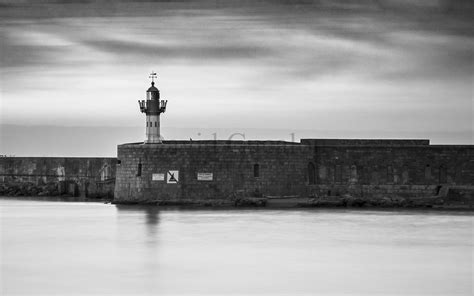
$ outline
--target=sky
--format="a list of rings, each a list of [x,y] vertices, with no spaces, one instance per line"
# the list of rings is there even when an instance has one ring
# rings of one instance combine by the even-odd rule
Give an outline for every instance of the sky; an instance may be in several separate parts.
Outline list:
[[[137,100],[144,99],[151,70],[158,73],[157,85],[163,98],[168,100],[168,109],[161,119],[165,138],[199,138],[200,129],[211,139],[212,129],[225,129],[220,137],[226,137],[232,132],[261,130],[254,137],[265,137],[268,130],[281,130],[281,139],[292,132],[312,137],[379,138],[422,137],[441,144],[473,144],[473,67],[474,25],[471,0],[266,0],[122,1],[0,0],[0,19],[1,153],[14,153],[29,138],[56,131],[65,137],[69,127],[89,129],[88,136],[99,138],[108,132],[96,127],[131,131],[124,137],[111,138],[113,148],[125,138],[143,140],[145,117],[139,111]],[[25,154],[36,152],[23,149]],[[48,154],[47,146],[41,154]]]

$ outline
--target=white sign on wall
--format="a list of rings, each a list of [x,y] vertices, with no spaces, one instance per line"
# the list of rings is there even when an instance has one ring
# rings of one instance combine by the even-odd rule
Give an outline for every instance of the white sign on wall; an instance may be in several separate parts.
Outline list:
[[[198,171],[197,176],[197,180],[200,181],[212,181],[213,179],[213,173],[199,173]]]
[[[167,183],[170,184],[177,184],[179,181],[179,171],[175,170],[171,170],[167,172]]]
[[[164,181],[165,179],[165,174],[163,173],[153,173],[152,176],[152,181]]]

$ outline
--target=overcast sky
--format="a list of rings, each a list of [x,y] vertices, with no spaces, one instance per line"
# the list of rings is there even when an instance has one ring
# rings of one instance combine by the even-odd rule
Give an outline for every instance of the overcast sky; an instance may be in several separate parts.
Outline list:
[[[137,100],[144,99],[149,83],[148,75],[152,70],[158,72],[158,84],[163,98],[168,100],[168,109],[162,119],[163,125],[171,127],[311,129],[353,132],[354,137],[372,130],[391,132],[392,136],[405,131],[462,133],[464,143],[472,143],[473,115],[473,70],[474,26],[471,0],[384,0],[214,1],[12,1],[0,0],[1,80],[1,124],[80,126],[113,126],[134,127],[144,125],[144,115],[139,112]]]

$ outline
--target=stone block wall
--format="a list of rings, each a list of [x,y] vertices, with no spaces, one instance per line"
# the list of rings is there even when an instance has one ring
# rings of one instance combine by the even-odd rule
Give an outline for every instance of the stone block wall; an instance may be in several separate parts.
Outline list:
[[[350,195],[356,197],[378,198],[397,197],[430,197],[437,196],[446,191],[447,186],[474,186],[474,146],[433,146],[426,140],[328,140],[308,139],[298,143],[275,141],[169,141],[157,145],[137,143],[120,145],[118,149],[118,163],[115,202],[150,202],[166,200],[182,201],[187,200],[218,199],[229,200],[241,197],[325,197]],[[179,171],[179,182],[172,184],[168,183],[168,172]],[[212,174],[212,180],[197,180],[199,174]],[[153,174],[162,178],[153,181]]]
[[[311,191],[317,195],[340,195],[345,193],[357,196],[371,195],[384,196],[397,195],[402,196],[406,195],[429,196],[438,195],[441,186],[474,185],[474,146],[409,145],[405,146],[378,145],[374,146],[360,145],[344,146],[312,146],[313,150],[315,170],[313,184]]]
[[[474,190],[474,146],[446,145],[430,145],[428,140],[369,140],[305,139],[298,143],[275,141],[166,141],[162,144],[131,143],[118,146],[118,158],[13,157],[0,157],[0,195],[68,195],[86,197],[114,197],[115,202],[146,202],[169,201],[187,202],[215,200],[232,201],[241,198],[328,198],[349,196],[366,198],[421,197],[446,196],[454,201],[470,199]],[[176,174],[178,182],[168,182],[170,172]]]
[[[426,146],[430,144],[430,141],[426,139],[301,139],[301,144],[305,145],[318,146],[367,146],[371,147],[382,146]]]
[[[255,141],[242,142],[210,141],[204,142],[194,141],[185,143],[181,142],[166,142],[162,144],[126,144],[118,146],[118,162],[115,196],[115,202],[150,202],[164,200],[223,199],[227,200],[240,197],[279,196],[307,196],[307,165],[312,157],[310,147],[301,145],[295,143]],[[179,180],[176,184],[168,183],[168,171],[179,171]],[[199,173],[208,175],[212,173],[212,180],[198,180]],[[153,174],[165,174],[164,180],[153,180]]]
[[[74,157],[70,158],[64,157],[2,157],[0,160],[0,184],[2,187],[3,195],[35,195],[43,193],[46,195],[57,195],[66,194],[76,196],[92,197],[103,196],[113,196],[115,178],[116,162],[116,158],[86,158]]]

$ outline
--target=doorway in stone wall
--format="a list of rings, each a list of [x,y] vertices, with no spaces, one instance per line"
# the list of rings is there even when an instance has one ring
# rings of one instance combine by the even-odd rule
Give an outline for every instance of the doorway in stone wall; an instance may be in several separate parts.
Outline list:
[[[445,165],[441,165],[439,168],[439,183],[443,183],[441,184],[447,183],[447,169]]]

